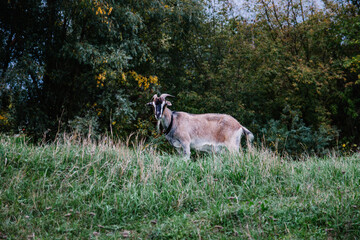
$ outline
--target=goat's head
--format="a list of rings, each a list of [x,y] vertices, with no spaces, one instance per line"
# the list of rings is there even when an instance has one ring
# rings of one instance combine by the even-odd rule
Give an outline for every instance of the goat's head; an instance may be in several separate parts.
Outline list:
[[[160,120],[163,116],[164,111],[166,107],[166,106],[170,106],[172,105],[171,102],[166,100],[166,97],[173,97],[172,95],[168,94],[161,94],[161,95],[159,98],[156,93],[153,97],[151,102],[147,103],[147,106],[153,106],[154,108],[155,119]]]

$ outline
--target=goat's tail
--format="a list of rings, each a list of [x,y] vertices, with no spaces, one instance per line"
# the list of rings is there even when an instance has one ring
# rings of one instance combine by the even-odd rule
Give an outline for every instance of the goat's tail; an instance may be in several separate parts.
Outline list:
[[[251,142],[253,141],[254,137],[254,135],[246,128],[242,126],[244,132],[246,136],[248,141]]]

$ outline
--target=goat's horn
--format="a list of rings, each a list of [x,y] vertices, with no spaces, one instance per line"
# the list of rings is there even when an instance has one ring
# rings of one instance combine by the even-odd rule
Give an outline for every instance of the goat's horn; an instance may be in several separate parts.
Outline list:
[[[152,98],[153,101],[156,97],[157,99],[157,94],[155,94]]]
[[[164,98],[165,99],[167,97],[175,97],[169,94],[163,93],[165,94],[161,94],[160,98]]]

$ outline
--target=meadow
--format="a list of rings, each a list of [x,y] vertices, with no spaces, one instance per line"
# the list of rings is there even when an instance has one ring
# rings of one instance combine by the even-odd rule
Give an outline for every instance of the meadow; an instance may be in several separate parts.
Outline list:
[[[81,140],[69,137],[50,144],[36,145],[28,143],[24,137],[12,137],[0,135],[0,239],[204,239],[360,239],[360,154],[356,153],[350,156],[341,156],[333,153],[323,157],[309,157],[296,161],[283,158],[264,148],[252,148],[235,155],[228,154],[195,156],[189,161],[184,161],[180,156],[158,152],[155,147],[140,142],[136,144],[114,143],[105,139],[96,143],[86,139]]]

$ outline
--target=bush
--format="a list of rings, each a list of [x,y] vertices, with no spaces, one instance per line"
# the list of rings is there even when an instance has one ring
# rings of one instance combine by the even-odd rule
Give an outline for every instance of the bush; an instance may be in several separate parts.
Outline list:
[[[299,156],[304,153],[323,155],[327,153],[329,148],[338,135],[338,132],[335,128],[323,125],[316,129],[310,126],[307,126],[297,113],[294,116],[284,115],[281,120],[276,120],[272,119],[266,124],[264,128],[260,129],[260,136],[262,136],[265,144],[277,152],[284,154],[288,154],[291,156]]]

